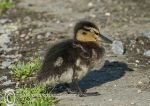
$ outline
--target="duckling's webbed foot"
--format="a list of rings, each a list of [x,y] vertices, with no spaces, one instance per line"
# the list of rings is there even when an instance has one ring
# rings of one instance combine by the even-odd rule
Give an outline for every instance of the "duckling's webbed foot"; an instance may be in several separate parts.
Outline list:
[[[73,83],[74,89],[75,89],[77,94],[81,97],[83,97],[85,92],[85,91],[86,90],[82,91],[79,85],[77,80],[74,80]]]
[[[72,83],[68,86],[66,90],[68,94],[73,94],[86,93],[87,90],[85,89],[81,89],[78,84],[78,82],[74,82]]]
[[[74,86],[76,90],[76,94],[77,94],[81,97],[92,96],[96,96],[101,95],[97,92],[93,92],[87,93],[86,91],[88,90],[82,90],[79,86],[77,81],[75,81],[74,84]]]
[[[85,93],[84,96],[97,96],[102,95],[98,92],[92,92],[88,93]]]

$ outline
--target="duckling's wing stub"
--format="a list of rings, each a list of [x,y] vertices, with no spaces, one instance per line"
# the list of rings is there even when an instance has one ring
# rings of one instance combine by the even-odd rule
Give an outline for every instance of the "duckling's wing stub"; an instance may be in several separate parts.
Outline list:
[[[43,62],[43,65],[40,72],[38,73],[37,80],[42,81],[40,80],[47,79],[49,77],[58,75],[56,76],[58,76],[62,74],[62,73],[68,69],[65,68],[67,68],[73,64],[74,62],[74,57],[75,59],[74,55],[73,57],[74,53],[72,46],[72,42],[74,41],[70,40],[67,40],[60,42],[51,47],[48,51]]]

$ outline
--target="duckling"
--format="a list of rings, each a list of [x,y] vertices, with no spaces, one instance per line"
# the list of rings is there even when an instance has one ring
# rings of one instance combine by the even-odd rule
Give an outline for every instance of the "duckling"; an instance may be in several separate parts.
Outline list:
[[[41,85],[48,86],[46,85],[52,86],[56,86],[57,84],[68,83],[72,83],[80,97],[84,95],[83,91],[79,88],[78,82],[93,68],[97,65],[102,66],[103,60],[105,53],[105,49],[101,45],[102,42],[105,41],[112,43],[111,41],[101,34],[100,33],[99,28],[93,23],[89,21],[80,21],[75,25],[74,30],[74,35],[73,39],[69,39],[58,43],[52,46],[48,51],[43,62],[43,65],[40,71],[37,75],[37,80]]]

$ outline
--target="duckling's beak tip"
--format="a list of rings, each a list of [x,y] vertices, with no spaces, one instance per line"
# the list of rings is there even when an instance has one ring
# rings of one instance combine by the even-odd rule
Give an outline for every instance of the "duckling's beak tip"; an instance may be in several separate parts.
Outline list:
[[[113,42],[113,40],[109,37],[105,35],[100,33],[99,35],[103,42],[106,43],[112,44]]]

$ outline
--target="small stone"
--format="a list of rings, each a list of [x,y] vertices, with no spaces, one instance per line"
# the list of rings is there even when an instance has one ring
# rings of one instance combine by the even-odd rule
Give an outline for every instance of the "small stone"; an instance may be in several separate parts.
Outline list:
[[[92,7],[93,5],[92,1],[91,3],[90,1],[88,4],[88,7]]]
[[[144,52],[143,55],[149,57],[150,57],[150,50],[148,50]]]
[[[18,26],[12,23],[11,23],[8,25],[4,26],[4,28],[5,28],[7,33],[9,33],[17,30],[18,28]]]
[[[138,47],[136,50],[138,54],[140,53],[140,49]]]
[[[147,31],[142,32],[142,36],[144,36],[150,39],[150,30],[145,30]]]
[[[90,14],[90,17],[95,18],[97,16],[94,14]]]
[[[57,20],[56,23],[59,24],[60,22],[60,20]]]
[[[0,81],[7,80],[7,76],[2,76],[1,78],[0,76]]]
[[[117,87],[116,83],[114,86],[115,87]]]
[[[123,55],[124,51],[124,47],[122,42],[120,41],[115,41],[117,40],[113,41],[112,48],[113,53],[119,55]]]
[[[73,23],[71,23],[70,22],[69,27],[73,27]]]
[[[136,64],[137,63],[141,62],[139,60],[135,60]]]
[[[135,48],[135,47],[134,43],[131,47],[134,48]]]
[[[137,66],[139,65],[135,63],[136,68]]]
[[[11,22],[11,20],[7,19],[0,19],[0,24],[4,24],[8,22]]]
[[[19,88],[19,86],[20,82],[16,82],[16,84],[15,88]]]
[[[20,37],[24,38],[26,35],[27,34],[21,34]]]
[[[9,34],[1,34],[0,37],[0,48],[1,46],[3,50],[7,50],[8,46],[7,48],[7,43],[10,43],[10,39]]]
[[[1,34],[5,33],[5,29],[4,28],[0,26],[0,34]]]
[[[132,102],[131,101],[131,105],[134,105],[136,103]]]
[[[2,84],[4,86],[6,86],[11,85],[16,83],[14,82],[13,82],[10,80],[7,81]]]
[[[29,39],[29,36],[26,36],[25,38],[26,40]]]
[[[11,62],[8,58],[7,60],[2,62],[2,64],[1,64],[3,69],[11,65],[12,61]]]
[[[14,34],[19,35],[19,31],[18,30],[14,32],[16,33]]]
[[[29,16],[25,16],[27,17],[24,17],[24,22],[28,22],[27,23],[32,21],[32,20]]]
[[[22,56],[22,54],[16,54],[17,59],[18,58],[21,58]]]
[[[45,37],[50,37],[51,36],[51,32],[47,32],[45,35]]]
[[[106,11],[105,16],[110,16],[110,14],[111,13],[107,12]]]
[[[19,59],[17,58],[15,58],[14,61],[15,62],[19,61]]]
[[[29,44],[30,42],[31,41],[26,41],[26,44]]]
[[[13,50],[13,48],[8,48],[4,51],[9,52]]]
[[[9,67],[8,65],[8,69],[10,69],[14,68],[14,65],[10,65]]]
[[[142,84],[144,82],[140,81],[139,80],[138,84]]]
[[[37,38],[38,39],[42,39],[42,35],[38,35]]]
[[[107,100],[110,101],[112,101],[112,99]]]
[[[142,93],[142,91],[140,89],[136,92],[141,93]]]
[[[144,45],[144,41],[143,40],[139,40],[139,43],[142,45]]]

